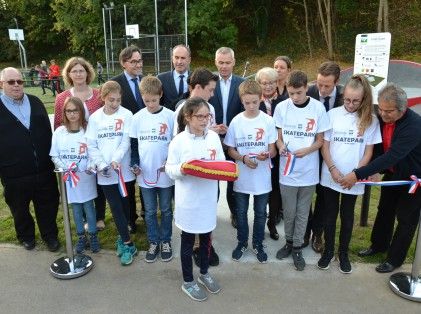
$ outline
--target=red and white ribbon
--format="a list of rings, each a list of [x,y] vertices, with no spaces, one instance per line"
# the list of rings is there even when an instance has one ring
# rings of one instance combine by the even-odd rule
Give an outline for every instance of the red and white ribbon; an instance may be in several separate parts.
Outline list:
[[[356,183],[357,184],[363,184],[373,186],[393,186],[406,185],[410,185],[410,187],[408,193],[411,194],[415,194],[417,188],[421,186],[421,179],[419,179],[414,175],[410,175],[411,180],[404,180],[386,181],[382,181],[378,182],[367,180],[361,180]]]
[[[74,161],[65,172],[63,176],[63,180],[64,182],[68,181],[71,188],[75,188],[80,180],[79,176],[76,173],[77,164]]]
[[[122,173],[122,170],[120,166],[118,168],[114,169],[117,174],[118,178],[118,185],[119,191],[122,197],[127,197],[128,195],[128,194],[125,183]]]

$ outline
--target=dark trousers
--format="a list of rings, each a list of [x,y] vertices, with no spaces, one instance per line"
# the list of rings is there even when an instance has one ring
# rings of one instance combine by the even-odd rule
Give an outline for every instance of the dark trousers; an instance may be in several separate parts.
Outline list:
[[[236,210],[236,204],[235,197],[234,193],[233,188],[234,183],[230,181],[227,181],[226,198],[229,209],[232,215],[235,216],[237,211]],[[228,153],[227,149],[226,152],[224,149],[224,155],[225,153],[226,160],[234,161],[235,162],[228,154]],[[218,194],[219,196],[219,191]]]
[[[113,218],[120,236],[124,242],[130,241],[130,238],[128,230],[128,220],[130,208],[129,201],[128,197],[122,197],[119,191],[117,183],[110,185],[102,185],[103,192],[110,206]]]
[[[184,282],[193,282],[193,268],[192,261],[193,247],[195,240],[195,234],[189,233],[182,230],[181,237],[181,261],[183,277]],[[209,233],[199,234],[199,239],[200,243],[199,245],[200,267],[200,273],[205,275],[208,271],[209,265],[209,260],[211,244],[211,232],[207,232]]]
[[[42,239],[46,240],[51,239],[57,239],[58,231],[56,221],[59,202],[59,195],[56,176],[53,172],[48,172],[44,173],[5,181],[3,181],[5,200],[11,211],[14,221],[17,238],[20,241],[29,241],[35,239],[35,227],[34,220],[29,210],[29,205],[31,201],[33,202],[35,214],[38,226]]]
[[[396,267],[402,266],[418,225],[421,207],[421,192],[419,188],[415,194],[408,194],[408,185],[400,186],[381,187],[381,192],[378,209],[371,236],[372,248],[378,251],[387,251],[387,261]],[[391,175],[386,174],[383,180],[386,181],[390,180]],[[395,217],[397,220],[397,226],[394,232]]]
[[[313,235],[321,236],[323,232],[324,226],[325,209],[324,190],[326,188],[319,184],[316,184],[316,200],[314,206],[310,208],[305,238],[309,238],[312,231]]]
[[[280,190],[279,175],[279,156],[272,159],[273,168],[271,170],[271,176],[272,190],[269,194],[269,217],[267,223],[269,227],[275,227],[279,217],[283,211],[282,206],[282,202]]]
[[[105,218],[106,201],[104,193],[100,185],[97,184],[97,192],[98,196],[97,197],[94,201],[95,202],[96,218],[97,221],[102,220],[106,219]]]
[[[327,187],[324,187],[324,199],[326,200],[324,233],[325,243],[325,250],[333,254],[334,250],[336,229],[336,222],[339,212],[340,218],[339,252],[348,252],[349,244],[351,239],[354,220],[354,211],[357,195],[346,194],[340,193]]]
[[[135,186],[136,181],[131,181],[129,182],[125,182],[128,195],[129,209],[127,218],[130,225],[134,224],[138,217],[136,210]],[[105,220],[105,209],[106,211],[105,202],[105,197],[103,196],[103,192],[98,189],[98,196],[95,202],[96,212],[97,216],[97,220]],[[144,208],[143,203],[143,198],[140,192],[140,197],[142,208]]]

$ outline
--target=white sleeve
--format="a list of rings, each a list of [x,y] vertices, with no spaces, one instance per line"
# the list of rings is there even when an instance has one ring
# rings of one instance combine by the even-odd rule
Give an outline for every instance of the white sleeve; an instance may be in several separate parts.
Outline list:
[[[229,126],[225,137],[223,142],[224,142],[225,145],[232,147],[236,147],[235,138],[235,125],[236,125],[235,121],[232,121]]]
[[[279,104],[275,107],[275,110],[273,116],[274,121],[277,128],[283,128],[282,113],[282,111],[281,111],[283,107],[289,105],[285,102],[285,103],[283,102]]]
[[[58,145],[59,129],[55,129],[57,130],[53,132],[52,139],[50,153],[51,158],[56,168],[59,168],[66,169],[66,164],[61,160]]]
[[[276,142],[278,138],[278,132],[277,132],[274,119],[272,117],[269,119],[268,128],[268,140],[269,144],[272,144]]]
[[[101,151],[99,150],[97,141],[96,137],[97,131],[97,127],[95,121],[92,120],[94,119],[89,119],[89,122],[87,128],[86,135],[87,145],[88,147],[89,157],[93,165],[97,167],[100,171],[108,165],[103,158]]]
[[[326,111],[322,110],[320,115],[317,129],[317,133],[321,133],[331,129],[329,117]]]
[[[180,153],[177,148],[177,140],[173,140],[170,144],[169,147],[167,161],[165,167],[165,171],[169,177],[173,180],[175,180],[183,177],[183,175],[181,172],[181,167],[182,163],[180,159]]]

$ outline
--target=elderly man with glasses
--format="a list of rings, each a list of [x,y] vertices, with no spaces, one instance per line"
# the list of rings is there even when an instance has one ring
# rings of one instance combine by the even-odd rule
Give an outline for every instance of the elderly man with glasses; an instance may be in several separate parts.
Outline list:
[[[340,184],[345,188],[351,188],[357,181],[380,172],[384,173],[383,181],[406,180],[411,180],[411,175],[421,178],[421,118],[418,114],[407,108],[407,94],[398,86],[390,82],[378,92],[378,110],[383,142],[375,147],[375,153],[378,157],[371,161],[368,165],[355,169],[340,180]],[[357,253],[361,258],[379,253],[387,252],[385,261],[376,267],[376,271],[380,273],[392,272],[396,268],[403,264],[417,227],[420,215],[421,205],[421,189],[412,194],[408,194],[409,185],[399,186],[382,186],[378,209],[371,236],[371,246]],[[398,225],[394,231],[395,217]]]
[[[49,250],[53,252],[59,250],[58,231],[56,221],[59,199],[56,177],[53,171],[54,167],[49,155],[52,133],[50,122],[45,107],[39,98],[24,93],[22,75],[17,69],[9,67],[2,71],[0,77],[0,87],[4,90],[0,98],[0,177],[4,190],[4,196],[13,216],[17,238],[27,250],[32,250],[35,246],[35,223],[28,206],[32,200],[40,233]]]

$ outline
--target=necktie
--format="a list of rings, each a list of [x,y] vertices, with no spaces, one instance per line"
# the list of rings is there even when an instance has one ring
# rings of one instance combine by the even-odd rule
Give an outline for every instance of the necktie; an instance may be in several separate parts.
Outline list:
[[[134,81],[133,82],[135,86],[135,95],[136,101],[140,109],[141,105],[141,96],[138,84],[138,78],[134,78],[130,80]]]
[[[183,81],[184,75],[180,75],[179,77],[180,79],[178,91],[178,96],[182,96],[184,92],[184,79]]]
[[[324,99],[324,106],[326,110],[326,112],[329,111],[329,106],[330,108],[329,104],[330,96],[326,96]]]

